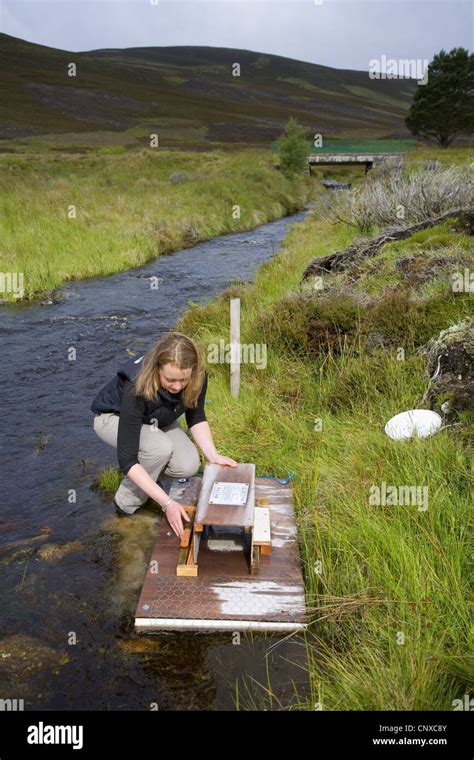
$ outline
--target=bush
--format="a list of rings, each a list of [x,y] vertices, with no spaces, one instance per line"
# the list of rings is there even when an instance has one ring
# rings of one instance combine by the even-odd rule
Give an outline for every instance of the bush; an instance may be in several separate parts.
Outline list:
[[[425,169],[412,172],[400,167],[391,172],[388,177],[380,176],[368,177],[365,183],[356,187],[351,191],[337,194],[331,205],[331,211],[339,220],[356,227],[363,233],[367,233],[375,226],[404,226],[434,218],[446,212],[460,208],[471,208],[474,202],[474,183],[472,171],[467,164],[461,167],[451,166],[444,169],[429,170]]]
[[[306,166],[308,157],[308,149],[307,142],[305,138],[305,130],[294,118],[290,118],[284,135],[277,140],[278,151],[280,158],[280,167],[283,174],[288,178],[292,177],[303,170]]]

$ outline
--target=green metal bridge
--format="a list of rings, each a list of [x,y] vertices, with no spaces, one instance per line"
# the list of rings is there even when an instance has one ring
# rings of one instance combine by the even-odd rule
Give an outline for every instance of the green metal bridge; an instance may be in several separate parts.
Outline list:
[[[308,163],[310,171],[312,165],[323,165],[340,164],[344,165],[361,164],[365,165],[366,172],[376,163],[381,162],[388,157],[401,157],[403,153],[411,151],[416,141],[409,139],[400,139],[396,140],[386,139],[373,139],[371,140],[324,140],[322,146],[317,146],[312,142],[308,142]],[[278,141],[274,140],[272,144],[272,153],[278,153]]]

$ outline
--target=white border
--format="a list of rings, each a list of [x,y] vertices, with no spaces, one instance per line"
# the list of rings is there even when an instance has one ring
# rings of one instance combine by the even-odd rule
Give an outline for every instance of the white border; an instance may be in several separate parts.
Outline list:
[[[256,630],[282,632],[289,632],[306,629],[308,624],[302,623],[280,622],[270,622],[249,620],[216,620],[173,618],[135,618],[135,628],[144,630],[148,629],[161,630],[211,630],[209,629],[237,631],[238,630]]]

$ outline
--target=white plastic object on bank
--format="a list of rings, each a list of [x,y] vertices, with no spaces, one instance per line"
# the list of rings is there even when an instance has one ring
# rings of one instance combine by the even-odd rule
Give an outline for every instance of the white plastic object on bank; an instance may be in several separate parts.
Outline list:
[[[385,432],[390,437],[397,440],[408,439],[416,435],[423,438],[438,432],[442,424],[442,420],[441,416],[432,410],[422,409],[415,409],[400,413],[390,419],[385,426]]]

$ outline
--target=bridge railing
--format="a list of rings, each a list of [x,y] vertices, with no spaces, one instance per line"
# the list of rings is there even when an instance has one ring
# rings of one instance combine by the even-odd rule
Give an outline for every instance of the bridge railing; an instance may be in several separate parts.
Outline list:
[[[308,141],[308,154],[364,154],[399,153],[410,151],[413,147],[416,141],[409,139],[401,139],[397,140],[389,139],[374,139],[372,140],[323,140],[323,145],[320,147],[316,147],[313,142]],[[278,141],[276,140],[271,143],[273,153],[278,153]]]

